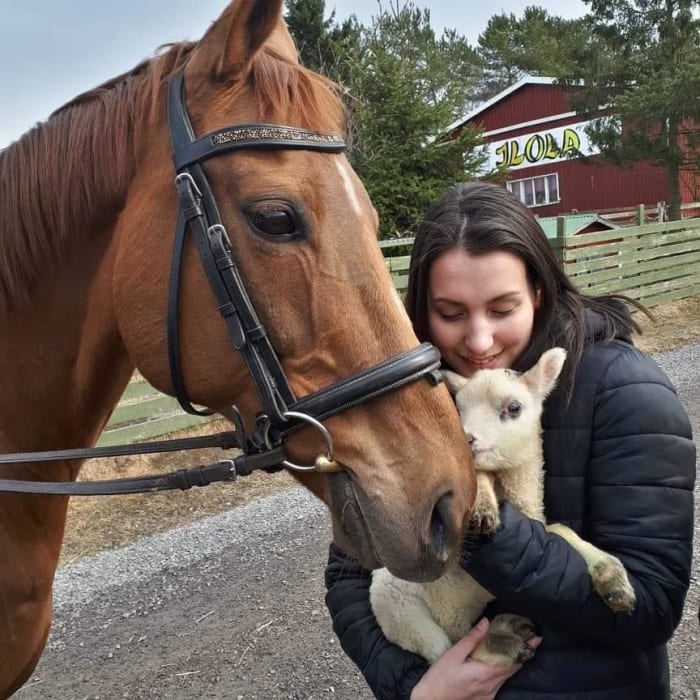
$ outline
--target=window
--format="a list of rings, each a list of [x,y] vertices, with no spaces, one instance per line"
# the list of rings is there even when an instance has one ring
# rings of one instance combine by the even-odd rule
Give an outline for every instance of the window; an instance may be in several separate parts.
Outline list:
[[[551,174],[532,178],[512,181],[507,183],[507,189],[520,199],[526,206],[531,207],[555,203],[559,201],[558,174]]]

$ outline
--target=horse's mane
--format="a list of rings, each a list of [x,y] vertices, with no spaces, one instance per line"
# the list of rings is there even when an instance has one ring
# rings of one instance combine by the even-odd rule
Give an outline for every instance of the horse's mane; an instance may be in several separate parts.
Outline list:
[[[165,115],[158,113],[162,103],[158,98],[168,77],[184,68],[196,44],[183,42],[164,47],[160,54],[96,88],[77,96],[0,153],[0,208],[4,214],[0,226],[0,247],[3,263],[0,267],[0,318],[26,302],[39,275],[50,274],[52,268],[64,260],[81,235],[114,220],[124,200],[137,164],[136,135]],[[268,50],[262,50],[256,57],[250,74],[262,120],[303,125],[320,130],[344,130],[344,113],[337,86],[324,78]],[[232,87],[232,98],[237,91],[246,89],[246,84]]]

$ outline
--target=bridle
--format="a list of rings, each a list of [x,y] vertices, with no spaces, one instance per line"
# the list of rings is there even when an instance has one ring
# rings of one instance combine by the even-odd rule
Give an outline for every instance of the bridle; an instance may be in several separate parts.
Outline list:
[[[0,464],[82,459],[218,446],[224,449],[241,448],[241,456],[163,475],[99,481],[51,482],[0,479],[0,491],[72,495],[103,495],[188,488],[233,479],[259,469],[273,471],[283,467],[301,471],[337,471],[343,468],[334,460],[332,436],[322,422],[332,416],[424,377],[433,385],[441,382],[439,351],[427,342],[299,399],[292,390],[268,336],[253,307],[234,261],[232,246],[201,163],[211,157],[237,150],[300,149],[329,153],[342,153],[346,147],[342,136],[273,124],[252,124],[229,126],[196,138],[187,112],[183,74],[171,77],[168,87],[168,124],[176,173],[175,183],[179,205],[168,295],[167,339],[171,380],[176,398],[184,410],[195,415],[208,415],[212,412],[194,407],[188,398],[182,374],[179,349],[178,309],[181,265],[187,233],[191,235],[233,348],[241,354],[262,405],[255,430],[247,435],[238,409],[231,407],[235,431],[208,436],[111,447],[85,448],[0,455]],[[301,465],[288,461],[283,450],[285,438],[305,426],[320,431],[327,448],[311,465]]]

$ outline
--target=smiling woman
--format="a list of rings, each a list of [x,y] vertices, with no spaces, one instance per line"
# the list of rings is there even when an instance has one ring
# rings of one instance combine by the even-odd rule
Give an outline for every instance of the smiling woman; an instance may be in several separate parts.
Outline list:
[[[440,256],[430,268],[428,321],[431,337],[441,349],[444,360],[457,372],[466,377],[481,369],[509,368],[513,366],[530,341],[540,294],[528,280],[522,263],[513,253],[497,252],[487,255],[471,255],[458,247]],[[469,287],[463,283],[465,279],[471,280]]]
[[[503,395],[480,372],[485,369],[505,369],[531,378],[539,356],[555,346],[566,349],[566,360],[557,387],[544,402],[543,427],[545,514],[548,522],[561,523],[624,565],[634,591],[635,609],[627,615],[608,607],[596,592],[583,557],[574,548],[568,531],[551,532],[516,506],[526,488],[511,497],[503,485],[465,539],[459,566],[496,601],[489,605],[485,619],[429,666],[427,661],[392,644],[380,630],[370,604],[371,573],[337,547],[331,547],[326,575],[327,601],[341,643],[379,699],[480,700],[552,700],[565,697],[582,700],[668,700],[670,681],[666,644],[680,620],[691,571],[695,450],[689,421],[671,383],[656,364],[634,347],[631,337],[638,328],[623,297],[582,295],[566,276],[534,215],[511,193],[497,185],[479,182],[454,186],[427,210],[414,241],[406,305],[419,338],[437,344],[447,367],[488,386],[487,403],[496,406],[493,435],[494,453],[501,449],[497,426],[517,419],[524,404],[515,393]],[[532,620],[537,645],[518,658],[529,659],[524,665],[490,666],[468,657],[487,635],[491,649],[507,649],[509,635],[502,619]],[[496,463],[483,459],[483,443],[471,434],[471,449],[487,480]],[[467,605],[440,611],[462,631]],[[465,415],[481,410],[464,395],[459,406]],[[428,608],[439,600],[438,586],[426,585]],[[518,635],[530,640],[534,632],[530,624],[518,627]],[[429,647],[444,650],[444,640],[433,637]],[[485,494],[480,487],[475,513],[481,512]],[[518,456],[528,449],[518,441]],[[435,630],[421,623],[422,634]]]

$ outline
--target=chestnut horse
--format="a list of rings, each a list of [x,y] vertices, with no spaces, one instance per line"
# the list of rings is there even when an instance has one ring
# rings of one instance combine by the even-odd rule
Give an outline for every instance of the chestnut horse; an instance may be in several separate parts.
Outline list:
[[[281,16],[281,0],[235,0],[198,42],[173,45],[148,62],[73,100],[0,153],[1,250],[0,287],[0,453],[90,446],[96,441],[136,367],[155,388],[174,394],[167,353],[168,287],[178,208],[166,110],[168,79],[182,73],[193,130],[200,135],[238,123],[286,125],[326,134],[344,131],[344,113],[334,85],[299,65],[295,48]],[[417,339],[397,297],[376,242],[377,218],[367,195],[344,154],[301,148],[270,147],[219,154],[203,163],[245,285],[295,394],[301,397],[416,347]],[[299,480],[329,505],[335,541],[371,568],[386,566],[397,576],[415,580],[436,579],[455,552],[475,495],[471,460],[456,411],[445,387],[419,380],[325,420],[342,472],[299,474]],[[30,676],[43,650],[51,622],[51,590],[65,526],[67,497],[2,493],[0,501],[0,697],[8,697]],[[235,402],[249,428],[262,407],[243,361],[233,349],[194,245],[188,239],[182,262],[178,333],[182,374],[189,399],[226,416]],[[62,461],[0,467],[0,478],[75,481],[80,463]],[[311,465],[320,448],[318,432],[300,429],[285,444],[287,459]]]

